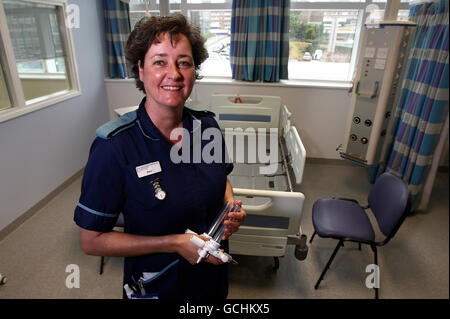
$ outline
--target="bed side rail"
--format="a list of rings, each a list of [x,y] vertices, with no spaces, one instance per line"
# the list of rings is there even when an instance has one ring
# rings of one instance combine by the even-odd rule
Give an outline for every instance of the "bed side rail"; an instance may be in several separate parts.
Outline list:
[[[300,227],[300,223],[305,196],[299,192],[293,192],[275,191],[234,188],[233,191],[235,196],[240,196],[243,202],[243,208],[246,212],[248,216],[258,216],[273,217],[281,219],[285,218],[288,223],[286,226],[276,226],[266,225],[260,227],[252,225],[242,225],[237,233],[248,235],[253,235],[286,237],[289,235],[294,235],[299,233]],[[267,199],[262,205],[250,205],[246,204],[245,197],[262,197]]]
[[[297,251],[302,237],[300,223],[304,200],[303,193],[293,192],[269,191],[234,188],[235,198],[243,200],[243,207],[247,213],[247,217],[244,223],[237,232],[232,235],[229,240],[230,246],[230,253],[235,254],[258,256],[275,256],[280,257],[286,254],[287,245],[295,245],[295,254],[297,259],[302,260],[306,257],[306,253],[298,254]],[[261,205],[249,205],[247,197],[255,198],[261,196],[263,200]]]
[[[306,157],[306,150],[295,126],[291,126],[285,138],[286,147],[288,152],[288,164],[292,167],[296,180],[296,184],[301,184],[302,180]]]
[[[280,122],[280,135],[284,137],[285,140],[286,138],[291,126],[290,118],[292,114],[285,105],[282,105],[281,109]]]

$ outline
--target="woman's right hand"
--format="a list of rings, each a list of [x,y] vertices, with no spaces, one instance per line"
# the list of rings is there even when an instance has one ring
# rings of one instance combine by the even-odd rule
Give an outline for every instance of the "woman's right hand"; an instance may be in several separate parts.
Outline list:
[[[198,252],[199,247],[190,240],[191,236],[196,236],[200,238],[205,241],[204,237],[191,233],[181,234],[174,235],[175,248],[175,252],[177,253],[187,260],[192,265],[196,264],[199,257]],[[221,260],[211,255],[210,254],[207,258],[203,258],[200,262],[206,262],[211,263],[217,265],[224,264]]]

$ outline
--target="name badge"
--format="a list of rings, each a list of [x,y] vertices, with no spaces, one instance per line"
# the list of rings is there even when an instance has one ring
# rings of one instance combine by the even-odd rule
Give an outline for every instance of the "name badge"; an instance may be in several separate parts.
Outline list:
[[[162,171],[159,161],[155,161],[157,162],[154,162],[136,167],[136,171],[139,178],[145,177]]]

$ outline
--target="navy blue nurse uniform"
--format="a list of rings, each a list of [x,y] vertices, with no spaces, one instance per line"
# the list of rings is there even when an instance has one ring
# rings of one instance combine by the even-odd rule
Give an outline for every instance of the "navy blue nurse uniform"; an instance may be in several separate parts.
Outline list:
[[[97,136],[92,145],[82,181],[81,197],[74,213],[74,220],[79,227],[98,232],[109,232],[115,226],[119,213],[123,212],[126,233],[147,236],[158,236],[184,233],[187,228],[200,234],[206,231],[223,206],[227,177],[233,168],[232,164],[225,161],[225,144],[222,137],[222,161],[206,163],[202,157],[200,163],[193,163],[194,135],[198,129],[219,128],[211,112],[205,111],[196,111],[183,107],[183,127],[190,132],[190,161],[175,163],[170,158],[171,144],[164,138],[154,125],[145,111],[145,97],[137,110],[105,124],[97,130]],[[191,265],[181,256],[175,253],[158,253],[132,257],[125,257],[123,284],[135,288],[142,284],[144,291],[138,289],[132,293],[134,297],[149,297],[164,299],[186,299],[197,300],[226,298],[228,291],[228,264],[214,265],[207,263]],[[160,163],[161,171],[144,177],[139,178],[135,167],[156,162]],[[158,177],[161,189],[167,193],[163,201],[155,197],[155,188],[151,183]],[[202,148],[211,141],[201,140]],[[223,241],[222,246],[227,250],[228,241]],[[184,144],[180,151],[185,151]]]

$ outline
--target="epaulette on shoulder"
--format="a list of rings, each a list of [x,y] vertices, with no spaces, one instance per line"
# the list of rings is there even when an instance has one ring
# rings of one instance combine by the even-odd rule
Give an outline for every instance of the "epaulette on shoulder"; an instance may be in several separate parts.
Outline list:
[[[97,136],[103,139],[109,139],[111,138],[120,132],[134,125],[137,119],[137,115],[136,111],[132,111],[125,114],[100,126],[96,131]]]
[[[185,105],[185,106],[189,111],[195,115],[201,115],[206,116],[215,117],[215,113],[209,110],[192,106]]]

